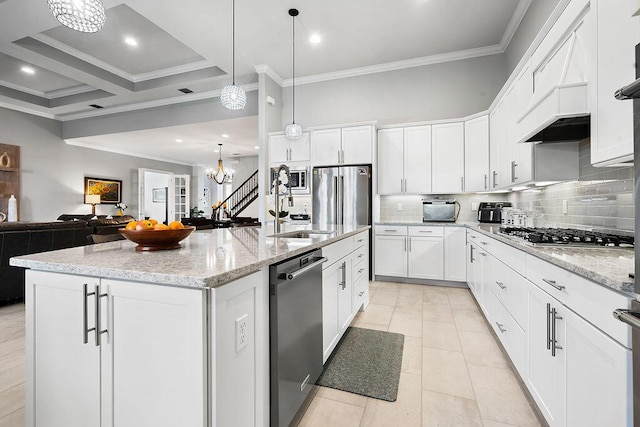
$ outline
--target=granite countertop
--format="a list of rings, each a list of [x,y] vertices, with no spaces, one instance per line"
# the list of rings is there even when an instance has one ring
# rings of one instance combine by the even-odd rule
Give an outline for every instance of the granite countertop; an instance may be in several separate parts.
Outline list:
[[[579,275],[614,290],[629,294],[635,298],[634,287],[634,280],[629,277],[629,273],[633,273],[635,269],[633,248],[629,248],[594,246],[580,247],[554,246],[535,245],[509,237],[499,233],[500,224],[476,224],[467,228],[479,232],[506,244],[521,250]]]
[[[195,231],[187,238],[181,242],[182,248],[175,250],[144,252],[135,252],[135,243],[125,240],[15,257],[10,259],[10,265],[38,270],[162,284],[184,287],[213,288],[259,270],[266,266],[327,245],[369,229],[370,225],[331,225],[325,226],[308,225],[304,226],[284,226],[281,232],[300,230],[330,230],[336,233],[318,235],[308,238],[269,237],[273,232],[273,227],[244,227]]]

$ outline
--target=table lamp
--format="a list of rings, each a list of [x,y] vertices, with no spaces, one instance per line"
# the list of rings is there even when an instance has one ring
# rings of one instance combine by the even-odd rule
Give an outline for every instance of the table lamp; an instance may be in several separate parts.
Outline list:
[[[100,204],[100,195],[87,194],[86,196],[85,194],[85,204],[91,204],[92,206],[92,215],[96,215],[95,209],[95,205]]]

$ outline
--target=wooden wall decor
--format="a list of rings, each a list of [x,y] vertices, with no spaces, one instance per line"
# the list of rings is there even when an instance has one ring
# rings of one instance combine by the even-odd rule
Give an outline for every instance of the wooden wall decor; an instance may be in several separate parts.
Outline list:
[[[13,194],[17,200],[18,214],[18,219],[20,219],[20,147],[15,145],[0,144],[0,212],[7,214],[9,197]]]

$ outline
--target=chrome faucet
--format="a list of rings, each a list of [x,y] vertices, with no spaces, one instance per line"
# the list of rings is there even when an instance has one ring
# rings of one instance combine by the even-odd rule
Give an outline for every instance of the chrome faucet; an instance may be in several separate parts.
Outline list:
[[[281,211],[280,206],[279,189],[280,179],[279,181],[280,172],[284,170],[287,176],[288,184],[289,182],[288,191],[288,206],[293,208],[294,203],[290,185],[291,181],[290,168],[284,164],[281,164],[278,168],[276,173],[276,177],[274,181],[274,210],[275,214],[274,229],[274,234],[280,233],[280,222],[279,220]]]

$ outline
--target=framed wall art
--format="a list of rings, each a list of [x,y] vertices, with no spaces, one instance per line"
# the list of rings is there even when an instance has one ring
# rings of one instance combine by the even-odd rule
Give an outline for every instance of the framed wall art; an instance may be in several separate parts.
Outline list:
[[[166,201],[166,195],[167,189],[165,188],[155,188],[153,189],[152,190],[152,202],[157,203],[165,203]]]
[[[91,194],[96,195],[100,195],[100,204],[116,204],[121,202],[122,181],[121,180],[86,177],[84,179],[84,184],[85,194],[89,195]]]

